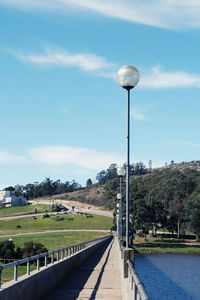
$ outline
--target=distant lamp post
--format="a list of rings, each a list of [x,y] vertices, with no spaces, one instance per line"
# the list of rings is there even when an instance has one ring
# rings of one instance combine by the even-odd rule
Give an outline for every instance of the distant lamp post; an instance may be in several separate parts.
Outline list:
[[[128,65],[126,65],[119,69],[118,73],[117,74],[117,80],[120,85],[125,89],[127,90],[127,154],[126,175],[126,248],[129,248],[129,229],[130,225],[129,216],[129,200],[130,172],[130,89],[134,88],[137,84],[139,80],[139,72],[135,67]]]
[[[116,221],[117,225],[117,235],[119,239],[120,237],[120,230],[121,232],[120,226],[120,222],[121,210],[121,206],[120,202],[117,202],[117,206],[116,204],[117,208],[117,217]],[[119,201],[121,196],[118,194],[117,195],[117,198]]]
[[[116,217],[117,231],[117,235],[119,238],[120,226],[119,222],[120,216],[120,205],[118,202],[117,204],[116,207],[117,205]]]
[[[122,222],[123,212],[123,203],[122,188],[123,176],[125,176],[126,172],[125,168],[121,166],[117,168],[117,173],[119,177],[120,175],[120,192],[121,193],[117,194],[117,198],[121,201],[119,202],[120,204],[120,208],[119,225],[119,238],[122,239],[123,235],[123,226]]]

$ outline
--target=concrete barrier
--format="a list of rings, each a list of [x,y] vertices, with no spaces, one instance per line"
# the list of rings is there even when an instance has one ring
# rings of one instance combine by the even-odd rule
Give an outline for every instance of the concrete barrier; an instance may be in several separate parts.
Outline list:
[[[42,267],[39,272],[37,270],[32,272],[29,276],[26,275],[19,277],[18,281],[13,283],[10,282],[3,285],[0,294],[0,300],[20,300],[24,299],[33,300],[39,299],[58,283],[63,277],[73,269],[84,261],[101,246],[106,243],[109,243],[113,237],[111,236],[91,245],[77,253],[67,258],[52,265],[46,267]]]

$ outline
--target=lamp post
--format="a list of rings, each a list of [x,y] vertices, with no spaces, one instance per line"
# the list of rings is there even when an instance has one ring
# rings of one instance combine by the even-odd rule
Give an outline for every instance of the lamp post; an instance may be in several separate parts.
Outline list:
[[[117,204],[117,211],[116,216],[117,230],[117,235],[119,239],[120,226],[119,222],[120,218],[120,206],[118,202]]]
[[[129,200],[130,172],[130,90],[136,86],[139,80],[139,72],[135,67],[128,65],[126,65],[119,69],[118,73],[117,74],[117,80],[120,85],[125,89],[127,90],[127,153],[126,174],[126,248],[129,248],[129,229],[130,225],[129,216]]]
[[[117,203],[117,221],[116,219],[117,223],[117,232],[118,238],[120,238],[121,228],[121,220],[120,222],[121,218],[121,205],[120,201]],[[117,198],[119,201],[121,197],[120,193],[117,194]]]
[[[124,174],[125,176],[126,170],[123,168],[125,167],[118,167],[117,169],[117,173],[119,177],[120,175],[120,192],[117,196],[117,197],[120,201],[119,204],[120,202],[120,207],[119,224],[119,238],[122,239],[123,235],[123,226],[122,222],[123,210],[123,201],[122,196],[123,198],[122,193],[122,181]]]

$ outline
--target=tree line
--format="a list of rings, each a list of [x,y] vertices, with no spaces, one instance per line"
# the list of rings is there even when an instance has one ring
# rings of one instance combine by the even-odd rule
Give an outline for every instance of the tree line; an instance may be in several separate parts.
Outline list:
[[[53,180],[48,177],[43,180],[43,181],[39,183],[39,182],[30,183],[25,185],[17,185],[13,187],[11,186],[10,186],[4,189],[6,190],[15,191],[16,196],[23,196],[28,199],[32,199],[40,197],[49,196],[55,195],[63,193],[76,191],[81,189],[81,185],[74,180],[72,182],[66,181],[67,182],[62,182],[59,180]]]
[[[101,171],[97,174],[96,179],[99,185],[100,184],[104,184],[108,181],[112,179],[120,177],[117,174],[117,168],[118,168],[117,164],[111,164],[109,168]],[[131,176],[138,175],[144,175],[150,173],[152,170],[152,164],[151,159],[148,164],[148,168],[145,166],[143,162],[141,162],[130,164],[130,174]],[[125,169],[125,164],[123,166]]]

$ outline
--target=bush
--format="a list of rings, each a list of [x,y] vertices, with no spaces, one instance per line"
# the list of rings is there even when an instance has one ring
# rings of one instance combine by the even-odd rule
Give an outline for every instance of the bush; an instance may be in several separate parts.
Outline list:
[[[22,228],[21,225],[16,225],[17,230],[18,229]]]
[[[86,218],[92,218],[94,216],[92,215],[86,215]]]
[[[65,219],[67,220],[73,220],[73,218],[69,218],[71,217],[67,218]]]
[[[57,221],[63,221],[65,219],[62,217],[55,217],[54,220]]]
[[[49,214],[47,214],[47,213],[43,215],[42,218],[49,218],[50,217]]]

